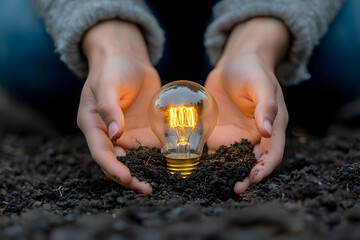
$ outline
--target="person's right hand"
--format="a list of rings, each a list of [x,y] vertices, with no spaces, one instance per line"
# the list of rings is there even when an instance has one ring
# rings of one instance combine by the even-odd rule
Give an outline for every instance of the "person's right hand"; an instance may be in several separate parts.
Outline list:
[[[138,28],[132,24],[118,20],[110,20],[100,23],[88,31],[82,42],[82,49],[89,62],[89,74],[82,91],[78,113],[78,124],[85,136],[92,156],[108,178],[128,188],[147,194],[151,193],[152,189],[149,183],[141,182],[132,176],[128,168],[117,160],[116,156],[125,156],[125,149],[137,148],[139,144],[152,147],[153,146],[160,147],[160,143],[149,127],[147,121],[147,109],[150,99],[161,86],[159,75],[152,66],[149,59],[146,46],[142,35]]]

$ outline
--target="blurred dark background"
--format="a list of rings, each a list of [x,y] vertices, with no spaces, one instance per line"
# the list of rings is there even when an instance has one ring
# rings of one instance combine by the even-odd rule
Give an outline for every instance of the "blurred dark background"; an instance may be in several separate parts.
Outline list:
[[[46,129],[51,126],[61,133],[66,134],[77,132],[76,118],[81,89],[85,79],[78,79],[59,59],[50,36],[45,31],[43,22],[37,17],[28,0],[0,0],[0,126],[10,126],[14,128],[25,129],[27,125],[34,129]],[[290,125],[305,127],[311,132],[317,134],[323,134],[328,126],[335,121],[342,121],[348,124],[357,124],[360,113],[360,105],[356,101],[360,95],[360,21],[358,13],[360,9],[360,1],[354,0],[348,0],[345,4],[316,49],[309,64],[312,80],[304,82],[297,86],[283,88],[290,117]],[[164,56],[157,66],[161,79],[165,83],[181,79],[186,79],[203,83],[211,69],[203,47],[203,37],[205,29],[211,19],[211,9],[216,0],[201,1],[194,5],[194,1],[186,0],[180,2],[148,0],[149,5],[165,30],[167,39]],[[11,103],[4,98],[5,94],[12,99]],[[46,120],[42,120],[41,116],[46,116]],[[26,107],[31,105],[31,111]]]

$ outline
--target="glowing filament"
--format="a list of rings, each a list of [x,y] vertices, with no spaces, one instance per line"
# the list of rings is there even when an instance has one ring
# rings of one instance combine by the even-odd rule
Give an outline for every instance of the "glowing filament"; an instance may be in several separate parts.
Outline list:
[[[174,128],[178,127],[183,128],[181,127],[195,128],[196,122],[195,116],[196,114],[196,109],[193,107],[186,107],[181,106],[177,107],[170,107],[170,127]]]
[[[195,128],[196,124],[197,113],[195,108],[193,107],[180,106],[178,107],[170,107],[169,112],[170,110],[170,117],[169,121],[170,123],[170,127],[174,129],[178,138],[178,144],[183,145],[188,145],[189,143],[188,139],[190,136],[193,129]],[[185,135],[185,128],[189,128],[189,133],[187,137]],[[181,133],[180,138],[178,135],[177,129],[180,129]]]

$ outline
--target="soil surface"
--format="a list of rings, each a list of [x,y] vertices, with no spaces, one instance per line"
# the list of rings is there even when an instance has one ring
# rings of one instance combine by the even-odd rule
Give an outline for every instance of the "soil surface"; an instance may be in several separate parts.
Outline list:
[[[316,137],[293,129],[288,131],[286,150],[282,164],[265,181],[250,187],[243,195],[234,195],[233,190],[234,183],[247,176],[256,160],[252,152],[254,148],[246,139],[227,148],[222,146],[214,155],[204,154],[196,171],[185,180],[178,174],[172,175],[167,172],[165,162],[159,149],[151,149],[144,147],[128,151],[126,156],[117,158],[127,165],[135,176],[152,184],[154,194],[147,196],[124,188],[105,178],[100,169],[92,160],[82,135],[53,139],[27,134],[4,134],[0,139],[0,239],[50,239],[54,240],[129,239],[212,239],[324,239],[360,239],[360,139],[347,134],[339,134]]]

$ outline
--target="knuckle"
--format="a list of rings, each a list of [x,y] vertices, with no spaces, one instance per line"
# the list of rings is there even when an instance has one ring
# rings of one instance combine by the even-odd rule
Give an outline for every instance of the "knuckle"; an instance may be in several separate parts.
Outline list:
[[[80,110],[79,110],[77,114],[77,118],[76,121],[77,125],[79,128],[79,129],[83,131],[83,118],[81,113]]]
[[[266,100],[268,101],[259,102],[256,108],[257,114],[261,114],[266,118],[271,118],[268,120],[274,120],[278,114],[278,105],[276,101],[272,100]]]
[[[114,112],[114,108],[111,104],[105,103],[99,103],[98,106],[98,111],[101,117],[104,118],[105,118],[113,112]]]
[[[289,122],[289,115],[287,110],[286,109],[285,115],[284,119],[285,117],[285,124],[287,125]]]
[[[278,105],[276,101],[274,100],[269,100],[267,104],[270,111],[274,112],[276,115],[278,111]]]
[[[289,115],[288,111],[286,107],[285,106],[281,112],[282,112],[282,118],[285,125],[286,126],[288,124],[289,120]]]
[[[78,114],[77,118],[77,122],[76,120],[77,125],[81,130],[82,128],[81,122],[81,118]]]

